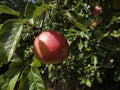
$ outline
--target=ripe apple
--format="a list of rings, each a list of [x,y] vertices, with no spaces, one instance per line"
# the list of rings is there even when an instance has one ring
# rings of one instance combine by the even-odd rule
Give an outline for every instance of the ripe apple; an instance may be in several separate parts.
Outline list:
[[[120,9],[120,0],[113,0],[113,4],[115,9]]]
[[[96,16],[100,16],[98,15],[102,14],[103,10],[101,6],[97,5],[96,5],[93,10],[93,15]]]
[[[96,20],[92,22],[91,25],[91,26],[95,27],[103,21],[98,20]]]
[[[51,64],[56,64],[61,62],[68,56],[69,52],[69,46],[66,39],[65,38],[62,34],[57,31],[51,30],[48,30],[44,31],[37,36],[34,41],[34,53],[35,55],[41,62]]]

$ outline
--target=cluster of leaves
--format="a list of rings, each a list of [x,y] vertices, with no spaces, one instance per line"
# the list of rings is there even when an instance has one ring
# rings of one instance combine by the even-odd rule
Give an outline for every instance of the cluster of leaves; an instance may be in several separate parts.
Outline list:
[[[104,82],[104,78],[107,78],[108,76],[116,81],[120,81],[120,74],[119,72],[120,68],[119,64],[120,64],[119,58],[120,50],[120,10],[114,8],[111,0],[91,0],[87,1],[83,0],[41,0],[2,0],[0,3],[0,17],[0,77],[0,89],[3,90],[44,90],[48,87],[52,87],[56,90],[74,90],[81,87],[83,85],[91,87],[95,81],[102,83]],[[41,31],[47,29],[51,29],[56,30],[62,33],[67,39],[70,46],[70,52],[68,58],[63,62],[59,64],[54,65],[48,64],[50,65],[45,65],[41,63],[34,57],[33,48],[33,42],[35,38]],[[103,13],[98,17],[94,16],[92,10],[96,5],[100,5],[103,9]],[[95,20],[100,20],[98,21],[102,22],[95,26],[92,26],[92,22],[97,21]]]
[[[62,1],[58,0],[57,4],[54,0],[52,3],[56,5],[56,9],[46,13],[48,13],[46,18],[45,27],[49,29],[50,28],[57,30],[63,33],[67,39],[69,43],[70,47],[70,52],[69,56],[62,64],[55,66],[54,65],[49,67],[48,70],[48,79],[52,80],[53,84],[52,82],[53,87],[57,85],[60,89],[62,85],[62,90],[68,86],[67,90],[71,90],[84,84],[87,86],[91,87],[94,82],[104,83],[104,78],[112,78],[112,80],[119,81],[119,75],[120,77],[119,71],[120,45],[119,37],[120,37],[119,33],[120,23],[120,11],[113,8],[113,4],[111,0],[103,0],[91,1],[93,0],[88,1],[80,0],[82,1],[72,0],[64,0]],[[98,17],[94,16],[92,11],[93,9],[96,5],[100,5],[103,9],[103,13],[99,16]],[[91,22],[98,21],[102,22],[96,26],[92,26]]]
[[[45,90],[44,82],[43,81],[38,68],[37,67],[38,64],[40,67],[40,62],[39,64],[37,63],[36,65],[36,59],[34,58],[33,49],[33,43],[34,39],[38,32],[39,34],[40,32],[40,30],[36,30],[32,29],[35,28],[35,23],[40,23],[41,14],[51,6],[43,3],[45,2],[39,2],[38,5],[32,3],[27,1],[20,0],[9,0],[5,1],[1,1],[0,4],[1,19],[0,30],[0,73],[0,90],[41,90]],[[4,16],[5,14],[5,18]]]

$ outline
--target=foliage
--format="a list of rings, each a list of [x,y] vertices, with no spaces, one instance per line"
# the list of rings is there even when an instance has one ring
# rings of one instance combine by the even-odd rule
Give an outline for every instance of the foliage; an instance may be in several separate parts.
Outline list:
[[[117,90],[119,84],[120,78],[120,45],[120,9],[114,7],[112,0],[52,0],[1,0],[0,3],[0,63],[0,90],[47,90],[48,87],[52,87],[56,90],[80,90],[80,88],[84,89],[88,88],[94,90],[109,90],[113,90],[113,88]],[[56,30],[62,33],[66,38],[69,44],[70,48],[70,52],[68,58],[66,58],[64,62],[55,65],[49,64],[44,64],[38,61],[33,52],[33,43],[36,36],[44,30],[48,30],[51,29]],[[96,5],[100,5],[103,10],[102,14],[95,16],[92,11]],[[103,85],[108,82],[112,83],[110,87],[110,85],[105,86]],[[100,88],[100,85],[105,87]]]

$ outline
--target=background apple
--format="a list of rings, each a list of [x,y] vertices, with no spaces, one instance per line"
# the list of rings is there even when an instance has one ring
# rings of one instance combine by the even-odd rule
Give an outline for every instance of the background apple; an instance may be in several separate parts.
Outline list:
[[[95,27],[103,21],[100,20],[96,20],[92,22],[91,25],[91,26]]]
[[[69,47],[67,42],[63,35],[60,33],[56,31],[52,30],[48,30],[46,31],[45,31],[41,33],[35,38],[34,43],[34,52],[36,56],[41,62],[51,64],[56,64],[63,61],[68,55],[69,51]]]
[[[103,10],[101,6],[97,5],[96,5],[93,10],[93,15],[96,16],[100,16],[98,15],[102,14]]]

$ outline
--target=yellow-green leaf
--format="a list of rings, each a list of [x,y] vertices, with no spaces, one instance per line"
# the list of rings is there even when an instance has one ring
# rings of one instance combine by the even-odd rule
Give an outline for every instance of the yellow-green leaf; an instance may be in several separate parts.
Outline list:
[[[5,5],[0,5],[0,12],[2,13],[11,14],[17,16],[19,16],[19,14],[14,10]]]

